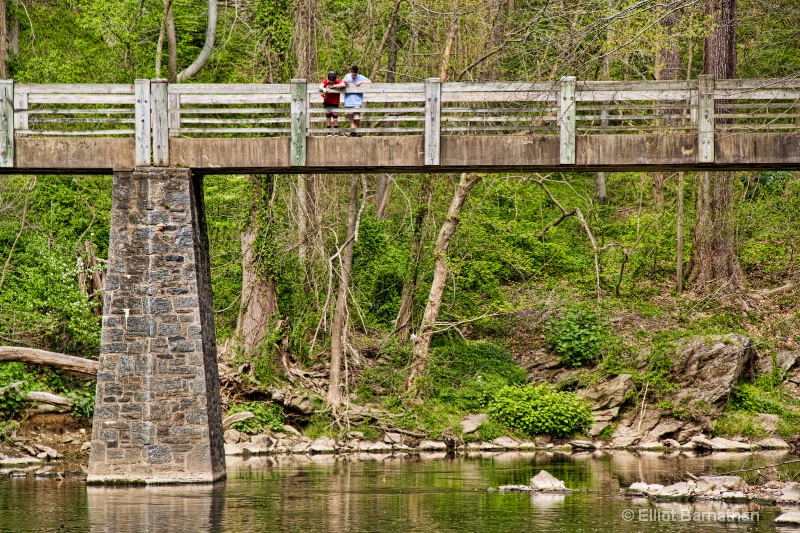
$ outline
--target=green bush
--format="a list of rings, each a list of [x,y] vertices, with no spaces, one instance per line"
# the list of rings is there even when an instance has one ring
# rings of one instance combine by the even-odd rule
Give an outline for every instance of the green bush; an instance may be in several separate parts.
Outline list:
[[[544,434],[560,437],[587,431],[593,423],[589,404],[572,393],[555,391],[546,385],[533,386],[506,386],[499,390],[489,408],[492,417],[507,426],[521,431],[529,435]]]
[[[563,318],[550,320],[546,325],[548,345],[559,357],[564,365],[570,367],[576,367],[595,361],[602,352],[604,344],[609,337],[609,330],[605,321],[599,312],[586,308],[578,307],[566,312]]]
[[[272,404],[268,404],[256,402],[250,402],[248,403],[234,404],[229,411],[229,415],[241,412],[248,411],[252,412],[256,417],[232,424],[232,428],[244,433],[253,434],[258,434],[267,429],[274,431],[283,431],[283,411],[280,405]]]
[[[780,415],[784,414],[786,409],[779,397],[781,392],[765,391],[755,385],[744,383],[736,386],[731,393],[729,410],[738,410],[753,413],[764,413]]]

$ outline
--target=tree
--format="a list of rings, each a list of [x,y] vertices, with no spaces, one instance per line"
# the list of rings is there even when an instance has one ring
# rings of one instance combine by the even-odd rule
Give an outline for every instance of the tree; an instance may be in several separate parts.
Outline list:
[[[272,214],[274,197],[274,175],[259,176],[251,175],[249,179],[253,187],[253,191],[249,222],[242,232],[241,237],[242,265],[242,291],[239,316],[237,322],[237,333],[241,340],[241,346],[244,353],[249,356],[254,355],[269,333],[272,319],[279,311],[275,279],[272,266],[275,256],[274,223]]]
[[[703,292],[720,289],[730,292],[741,288],[744,283],[744,276],[738,261],[734,231],[734,173],[728,171],[700,172],[697,203],[697,215],[689,280],[696,291]],[[705,74],[713,75],[717,80],[735,77],[737,56],[736,50],[737,0],[706,0],[706,13],[712,19],[714,30],[705,40],[703,69]],[[717,115],[725,115],[724,102],[717,102]],[[718,119],[716,124],[724,126],[728,119]]]
[[[471,190],[480,180],[480,175],[463,173],[453,196],[445,221],[440,230],[434,249],[434,270],[432,283],[423,317],[414,342],[411,364],[405,387],[407,394],[412,397],[419,396],[418,379],[423,375],[429,356],[429,348],[434,331],[434,327],[437,320],[448,275],[447,253],[450,242],[458,226],[462,209]]]

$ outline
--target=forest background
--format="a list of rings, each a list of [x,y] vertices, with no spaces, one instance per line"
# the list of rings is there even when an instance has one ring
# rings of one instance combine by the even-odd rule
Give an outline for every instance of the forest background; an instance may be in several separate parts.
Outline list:
[[[525,368],[543,354],[557,352],[565,365],[582,368],[574,380],[558,386],[566,391],[624,373],[634,375],[633,402],[660,402],[660,394],[681,386],[670,380],[669,343],[683,336],[735,332],[749,336],[761,357],[800,347],[799,295],[791,284],[798,274],[800,176],[790,171],[726,173],[725,177],[667,173],[424,175],[209,176],[205,178],[216,324],[221,360],[235,375],[225,397],[225,408],[257,410],[262,423],[280,428],[284,413],[262,401],[277,390],[304,391],[316,402],[316,413],[300,421],[310,436],[340,431],[339,405],[376,405],[401,427],[438,437],[453,429],[464,413],[485,410],[506,387],[526,383]],[[330,69],[344,74],[352,63],[375,82],[410,83],[438,76],[442,81],[555,80],[569,74],[585,80],[693,79],[703,72],[740,78],[795,77],[800,71],[800,9],[790,0],[580,0],[576,1],[520,0],[0,0],[2,75],[26,83],[131,83],[134,78],[163,77],[186,83],[285,83],[295,76],[320,81]],[[73,175],[5,176],[0,182],[0,332],[2,343],[97,359],[100,343],[101,293],[93,277],[102,273],[108,250],[111,177]],[[0,398],[4,419],[19,416],[27,390],[47,390],[70,397],[90,415],[93,386],[53,371],[19,363],[0,364],[0,386],[24,380],[19,396]],[[778,380],[753,380],[739,387],[755,398],[778,402],[788,414],[797,402]],[[704,271],[703,251],[711,235],[721,235],[730,250],[706,249],[708,254],[728,254],[728,272]],[[520,430],[498,420],[483,427],[481,439]],[[703,205],[710,182],[725,189],[721,205]],[[677,197],[683,194],[682,249],[678,250]],[[719,427],[720,433],[741,433],[753,424],[737,415],[738,427]],[[433,287],[440,291],[437,312],[429,317]],[[756,412],[741,402],[730,404],[730,413]],[[362,430],[377,435],[376,420],[366,417]],[[797,433],[787,415],[786,436]],[[786,289],[759,298],[773,287]],[[679,259],[684,275],[675,280]]]

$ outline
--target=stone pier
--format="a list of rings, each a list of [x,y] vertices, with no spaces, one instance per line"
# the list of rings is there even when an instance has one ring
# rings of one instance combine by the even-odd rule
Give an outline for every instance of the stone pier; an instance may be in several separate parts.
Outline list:
[[[189,169],[151,168],[114,172],[111,233],[102,326],[102,336],[88,478],[88,483],[210,483],[225,477],[225,465],[208,248],[201,177],[193,176]]]

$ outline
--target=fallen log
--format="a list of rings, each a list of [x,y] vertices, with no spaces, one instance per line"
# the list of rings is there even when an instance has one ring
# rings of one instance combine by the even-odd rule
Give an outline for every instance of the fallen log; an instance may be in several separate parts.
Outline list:
[[[255,416],[252,412],[248,411],[241,412],[230,415],[223,420],[223,429],[228,430],[232,424],[246,420],[255,418]]]
[[[4,346],[0,346],[0,363],[5,362],[20,362],[51,367],[56,368],[71,373],[76,374],[87,379],[94,379],[98,371],[98,361],[42,350],[24,347]]]

